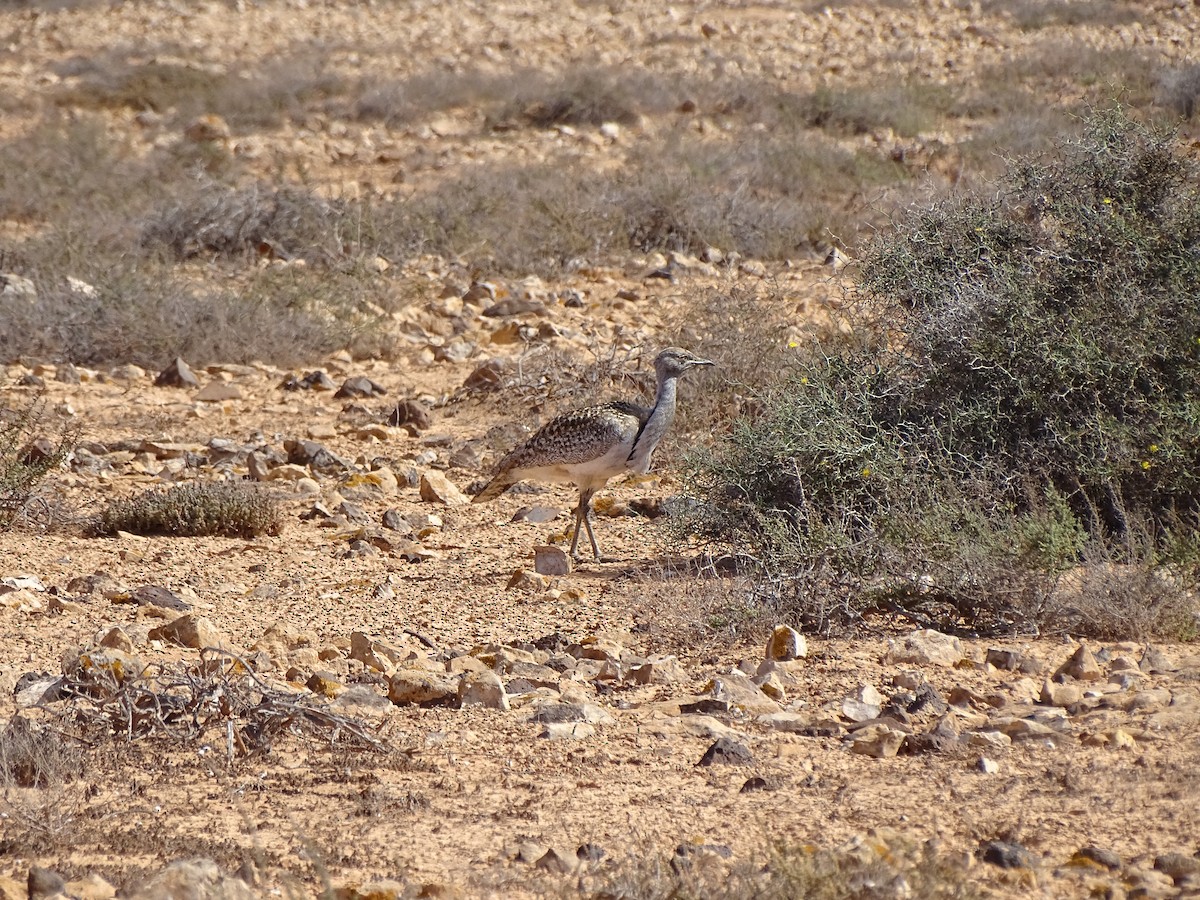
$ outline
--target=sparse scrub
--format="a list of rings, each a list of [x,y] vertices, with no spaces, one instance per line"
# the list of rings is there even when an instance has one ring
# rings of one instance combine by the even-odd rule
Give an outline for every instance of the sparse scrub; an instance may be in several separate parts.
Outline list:
[[[0,530],[11,527],[26,509],[47,474],[63,463],[70,456],[79,435],[72,429],[61,429],[53,440],[44,435],[45,405],[42,397],[33,397],[26,404],[13,408],[0,408]]]
[[[6,853],[38,853],[57,845],[66,831],[74,824],[82,806],[82,792],[76,783],[84,771],[84,754],[80,744],[63,737],[58,731],[15,714],[0,733],[0,808],[8,825],[3,843]]]
[[[144,535],[199,536],[213,535],[248,538],[278,533],[282,523],[279,506],[270,493],[256,486],[238,482],[211,482],[177,485],[165,490],[150,490],[132,498],[113,501],[99,514],[93,526],[95,534],[111,534],[121,531]]]
[[[1200,310],[1193,295],[1200,276],[1200,210],[1195,169],[1170,141],[1111,111],[1092,115],[1082,138],[1066,143],[1057,158],[1016,163],[996,196],[949,201],[909,215],[861,263],[861,302],[848,316],[853,338],[840,347],[798,356],[787,385],[765,396],[763,417],[739,423],[721,450],[697,460],[694,476],[706,502],[694,525],[705,533],[748,543],[774,579],[773,599],[818,628],[872,609],[890,609],[937,626],[984,630],[1018,626],[1113,634],[1113,625],[1055,608],[1058,582],[1091,559],[1140,570],[1148,576],[1122,579],[1128,614],[1135,600],[1146,613],[1125,632],[1182,637],[1190,632],[1180,598],[1197,584],[1195,521],[1200,512],[1200,412],[1194,388],[1200,377]],[[1175,585],[1176,600],[1152,601],[1159,584]]]
[[[142,234],[144,244],[165,246],[181,259],[207,254],[237,257],[263,255],[286,259],[303,258],[311,262],[327,262],[342,256],[344,241],[340,226],[348,218],[349,206],[346,202],[324,200],[310,192],[296,188],[274,188],[258,185],[237,189],[209,183],[152,217]]]

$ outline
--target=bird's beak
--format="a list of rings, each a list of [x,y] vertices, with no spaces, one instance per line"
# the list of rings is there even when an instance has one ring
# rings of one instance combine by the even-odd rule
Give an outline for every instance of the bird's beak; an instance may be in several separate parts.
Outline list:
[[[715,366],[714,362],[710,360],[698,358],[695,358],[690,361],[691,366]]]

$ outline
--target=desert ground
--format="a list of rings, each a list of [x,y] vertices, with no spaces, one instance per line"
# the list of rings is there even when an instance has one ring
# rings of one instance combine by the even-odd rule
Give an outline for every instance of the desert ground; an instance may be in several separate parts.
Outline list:
[[[369,339],[303,360],[273,350],[239,359],[185,357],[195,380],[158,379],[178,354],[134,348],[103,360],[57,357],[1,321],[0,408],[23,409],[40,397],[46,435],[76,430],[76,449],[0,539],[0,685],[4,715],[88,740],[44,749],[44,777],[16,773],[11,725],[0,807],[0,896],[266,897],[748,896],[773,869],[811,866],[813,896],[1163,897],[1200,894],[1200,651],[1188,644],[1078,641],[1067,635],[944,635],[882,616],[854,636],[807,634],[803,655],[767,651],[777,617],[716,550],[677,533],[660,513],[684,488],[675,471],[690,446],[725,430],[739,409],[723,401],[761,339],[714,334],[712,309],[730,298],[770,313],[776,350],[829,332],[852,284],[828,250],[853,253],[855,236],[832,229],[783,253],[597,252],[572,264],[513,266],[488,250],[371,257],[368,295],[378,319]],[[1080,68],[1138,53],[1151,74],[1195,62],[1200,7],[1193,3],[646,3],[239,2],[0,3],[0,142],[15,147],[51,116],[116,133],[132,159],[180,151],[236,165],[239,179],[296,183],[328,199],[414,196],[470,171],[614,172],[675,131],[738,146],[756,123],[722,117],[709,100],[734,82],[796,92],[910,81],[981,96],[1014,66],[1047,108],[1069,110],[1109,89]],[[713,356],[714,370],[683,380],[680,419],[648,475],[615,479],[599,496],[595,522],[604,560],[584,556],[565,574],[538,573],[533,548],[566,545],[575,493],[569,486],[526,486],[485,505],[467,503],[503,453],[556,413],[601,398],[649,399],[654,353],[673,342]],[[85,525],[113,501],[182,482],[252,480],[279,503],[280,528],[252,537],[95,536]],[[999,115],[979,100],[967,115],[837,133],[839,147],[907,167],[904,198],[921,198],[983,175],[970,147]],[[184,94],[169,105],[95,101],[137,66],[249,76],[310,79],[314,60],[331,84],[254,123],[224,91],[208,110]],[[590,66],[680,88],[617,121],[542,124],[503,96]],[[203,249],[181,256],[176,276],[202,288],[321,268],[304,254],[265,247],[240,260]],[[45,223],[10,204],[0,211],[0,271],[15,275]],[[337,83],[419,84],[440,97],[371,95],[395,114],[354,117],[336,102]],[[132,704],[185,671],[198,692],[182,714]],[[837,214],[838,229],[878,215],[897,191],[885,186]],[[71,289],[87,296],[97,278],[81,259]],[[472,211],[504,228],[504,206]],[[820,192],[837,199],[845,189],[834,177]]]

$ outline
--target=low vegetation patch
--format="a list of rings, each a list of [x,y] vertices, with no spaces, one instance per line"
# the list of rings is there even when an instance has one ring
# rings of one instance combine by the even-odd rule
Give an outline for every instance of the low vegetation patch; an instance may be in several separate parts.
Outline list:
[[[1186,637],[1196,630],[1192,597],[1200,572],[1195,526],[1200,515],[1200,312],[1194,293],[1200,278],[1200,208],[1196,168],[1165,135],[1146,130],[1115,110],[1090,117],[1082,137],[1065,143],[1057,156],[1016,162],[995,195],[948,201],[913,212],[871,250],[861,266],[860,301],[848,314],[849,341],[797,354],[785,385],[764,396],[761,416],[742,420],[721,448],[696,458],[692,477],[705,502],[692,525],[708,535],[748,545],[769,576],[766,596],[817,628],[852,621],[871,608],[898,611],[936,626],[974,630],[1038,628],[1110,635],[1123,629],[1111,614],[1102,624],[1082,604],[1071,580],[1112,571],[1122,589],[1109,594],[1142,609],[1123,626],[1131,633]]]
[[[27,403],[11,408],[0,407],[0,530],[11,527],[25,511],[47,474],[59,466],[70,456],[78,437],[77,431],[69,428],[58,431],[54,438],[47,437],[45,431],[45,403],[41,397],[32,397]]]
[[[97,534],[111,534],[121,531],[144,535],[253,537],[277,533],[283,523],[278,503],[268,491],[257,486],[241,482],[207,482],[179,485],[163,490],[150,490],[131,498],[111,501],[97,517],[92,529]]]

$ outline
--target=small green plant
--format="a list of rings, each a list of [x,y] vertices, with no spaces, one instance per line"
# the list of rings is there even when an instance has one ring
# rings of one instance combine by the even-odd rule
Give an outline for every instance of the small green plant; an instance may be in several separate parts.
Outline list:
[[[111,534],[121,531],[146,535],[195,536],[213,535],[246,538],[278,533],[282,523],[278,503],[269,492],[254,485],[240,482],[207,482],[174,486],[166,490],[150,490],[132,498],[112,501],[99,515],[93,526],[95,534]]]

